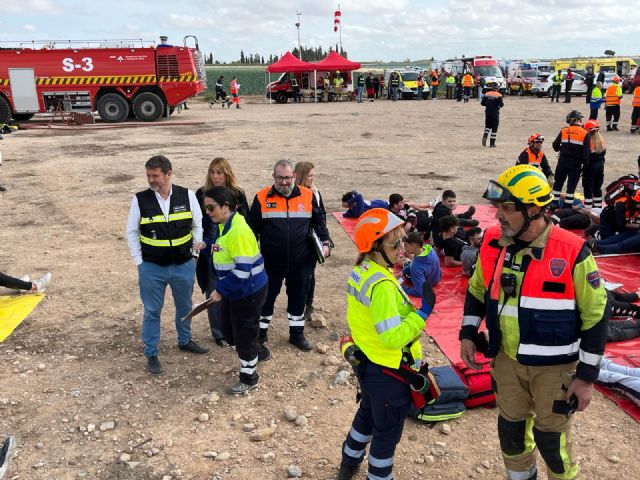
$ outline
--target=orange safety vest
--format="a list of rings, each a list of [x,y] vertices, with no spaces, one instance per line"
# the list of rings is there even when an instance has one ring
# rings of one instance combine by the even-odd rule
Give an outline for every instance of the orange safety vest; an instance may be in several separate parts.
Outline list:
[[[564,127],[561,131],[561,144],[568,144],[568,143],[580,146],[584,145],[584,141],[587,134],[587,130],[580,126],[573,125],[573,126]]]
[[[423,87],[424,85],[424,83],[422,77],[418,77],[417,82],[417,87]]]
[[[640,107],[640,86],[636,86],[633,93],[632,107]]]
[[[529,165],[536,166],[534,167],[540,168],[541,162],[544,155],[543,151],[541,150],[536,154],[530,149],[532,148],[526,148],[525,151],[527,152],[528,156],[528,161]]]
[[[605,96],[605,106],[611,106],[620,105],[621,101],[620,97],[617,93],[622,90],[617,84],[613,84],[607,88]]]
[[[573,285],[573,268],[584,243],[582,239],[567,231],[553,225],[541,259],[532,258],[526,268],[526,272],[518,296],[517,318],[520,335],[516,358],[522,365],[551,365],[567,363],[578,360],[579,343],[579,313],[576,307],[575,292]],[[486,356],[495,357],[500,346],[495,339],[500,339],[499,326],[499,305],[501,294],[501,275],[512,254],[508,254],[508,248],[499,246],[500,226],[496,225],[486,229],[479,255],[485,288],[487,292],[485,299],[486,311],[486,323],[492,341]]]
[[[431,81],[432,86],[438,86],[439,84],[439,78],[438,74],[434,73],[433,72],[431,76],[432,78],[432,83]]]
[[[470,74],[466,74],[464,75],[462,83],[463,87],[472,87],[474,83],[473,80],[472,76]]]
[[[272,191],[272,187],[266,187],[257,193],[257,198],[261,207],[261,215],[263,219],[270,219],[311,218],[312,214],[312,204],[313,192],[309,189],[303,186],[297,185],[300,190],[300,195],[293,197],[284,197],[280,195],[270,195]]]
[[[236,94],[238,89],[237,88],[237,82],[234,80],[233,80],[230,85],[230,88],[231,94]]]

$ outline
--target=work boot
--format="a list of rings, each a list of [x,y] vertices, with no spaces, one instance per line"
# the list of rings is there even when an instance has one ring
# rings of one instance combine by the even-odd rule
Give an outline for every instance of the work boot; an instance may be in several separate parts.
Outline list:
[[[266,345],[262,344],[261,349],[258,354],[258,361],[260,362],[264,362],[269,360],[273,357],[272,356],[271,352]]]
[[[6,192],[6,188],[2,185],[0,183],[0,192]]]
[[[180,350],[186,351],[197,354],[205,354],[209,352],[209,348],[202,347],[197,344],[192,340],[188,340],[190,341],[186,344],[180,345],[181,344],[178,345]]]
[[[492,138],[490,140],[490,148],[495,148],[496,146],[496,139]]]
[[[0,479],[4,477],[8,469],[16,444],[16,440],[15,436],[9,436],[4,442],[0,450]]]
[[[260,344],[264,344],[268,342],[268,330],[266,329],[262,329],[261,327],[259,334],[259,338],[258,340]]]
[[[156,354],[147,358],[147,371],[151,374],[156,375],[160,375],[164,373],[163,368]]]
[[[289,338],[289,343],[293,345],[297,348],[303,351],[308,351],[312,350],[312,346],[310,342],[306,338],[302,332],[297,334],[291,334]]]
[[[611,125],[608,124],[606,130],[607,131],[612,131],[612,129]]]
[[[616,123],[614,123],[612,127],[613,130],[615,131],[619,131],[618,127]]]
[[[355,475],[357,475],[359,469],[359,465],[353,466],[348,466],[341,464],[337,475],[336,480],[349,480],[353,479]]]
[[[237,104],[236,107],[236,109],[240,109],[241,108],[239,104]]]
[[[486,147],[486,143],[488,136],[489,135],[485,133],[482,138],[482,146]]]
[[[234,395],[240,395],[258,387],[257,383],[253,385],[246,384],[240,381],[230,386],[227,390],[227,393]]]

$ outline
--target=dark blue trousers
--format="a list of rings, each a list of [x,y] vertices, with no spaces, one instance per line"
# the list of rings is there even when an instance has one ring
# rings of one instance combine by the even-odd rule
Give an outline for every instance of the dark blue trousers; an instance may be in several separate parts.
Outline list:
[[[409,386],[383,373],[380,366],[369,362],[362,373],[363,367],[359,369],[359,379],[362,397],[350,431],[343,445],[342,454],[342,463],[349,466],[356,466],[362,462],[367,444],[371,443],[369,451],[367,480],[392,479],[393,459],[396,446],[401,438],[405,419],[408,413],[411,402]]]

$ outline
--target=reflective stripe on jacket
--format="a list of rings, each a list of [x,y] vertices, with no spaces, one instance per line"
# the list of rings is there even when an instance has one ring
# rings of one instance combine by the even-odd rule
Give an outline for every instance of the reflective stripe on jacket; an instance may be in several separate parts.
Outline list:
[[[577,377],[592,382],[597,376],[598,365],[604,350],[609,312],[606,292],[593,257],[582,239],[567,231],[551,225],[526,248],[518,251],[510,238],[500,236],[500,225],[495,225],[486,230],[476,269],[469,283],[460,338],[471,338],[485,315],[491,343],[487,355],[495,356],[501,348],[504,353],[524,365],[551,365],[568,363],[578,360]],[[516,292],[507,299],[501,286],[502,274],[513,274],[516,278]]]
[[[181,264],[191,259],[191,249],[193,244],[192,233],[192,224],[193,218],[187,189],[173,184],[172,189],[168,219],[166,219],[153,190],[149,189],[136,194],[140,211],[140,217],[139,226],[142,257],[145,262],[152,262],[160,265]]]
[[[399,368],[403,355],[403,349],[410,344],[410,351],[414,360],[422,359],[422,350],[419,338],[425,324],[424,319],[419,315],[408,297],[389,270],[366,258],[360,265],[356,265],[349,276],[347,290],[347,320],[354,341],[365,354],[369,360],[377,364],[392,368]]]
[[[605,105],[608,106],[620,105],[621,101],[622,94],[622,90],[620,86],[616,84],[613,84],[606,89],[605,100]]]
[[[465,75],[463,78],[462,83],[464,87],[472,87],[474,86],[474,82],[473,77],[469,74],[465,74]]]
[[[213,249],[213,264],[218,278],[216,289],[220,294],[229,299],[236,300],[252,295],[264,287],[267,283],[267,276],[264,270],[264,260],[259,250],[255,236],[242,215],[233,213],[225,225],[219,225],[220,234]]]
[[[552,145],[554,150],[560,152],[560,158],[567,157],[572,157],[577,160],[583,162],[587,162],[590,155],[590,143],[591,135],[581,126],[577,125],[573,125],[562,128]]]
[[[632,107],[640,107],[640,86],[636,86],[633,93]]]

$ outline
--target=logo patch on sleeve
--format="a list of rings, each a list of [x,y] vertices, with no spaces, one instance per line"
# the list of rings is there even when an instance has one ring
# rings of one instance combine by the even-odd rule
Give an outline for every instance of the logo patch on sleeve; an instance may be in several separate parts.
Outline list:
[[[594,271],[587,274],[586,278],[589,284],[595,289],[599,288],[599,287],[601,283],[601,278],[598,271]]]
[[[565,270],[567,265],[567,263],[565,259],[556,258],[552,258],[549,263],[550,270],[552,275],[557,278],[560,277]]]

